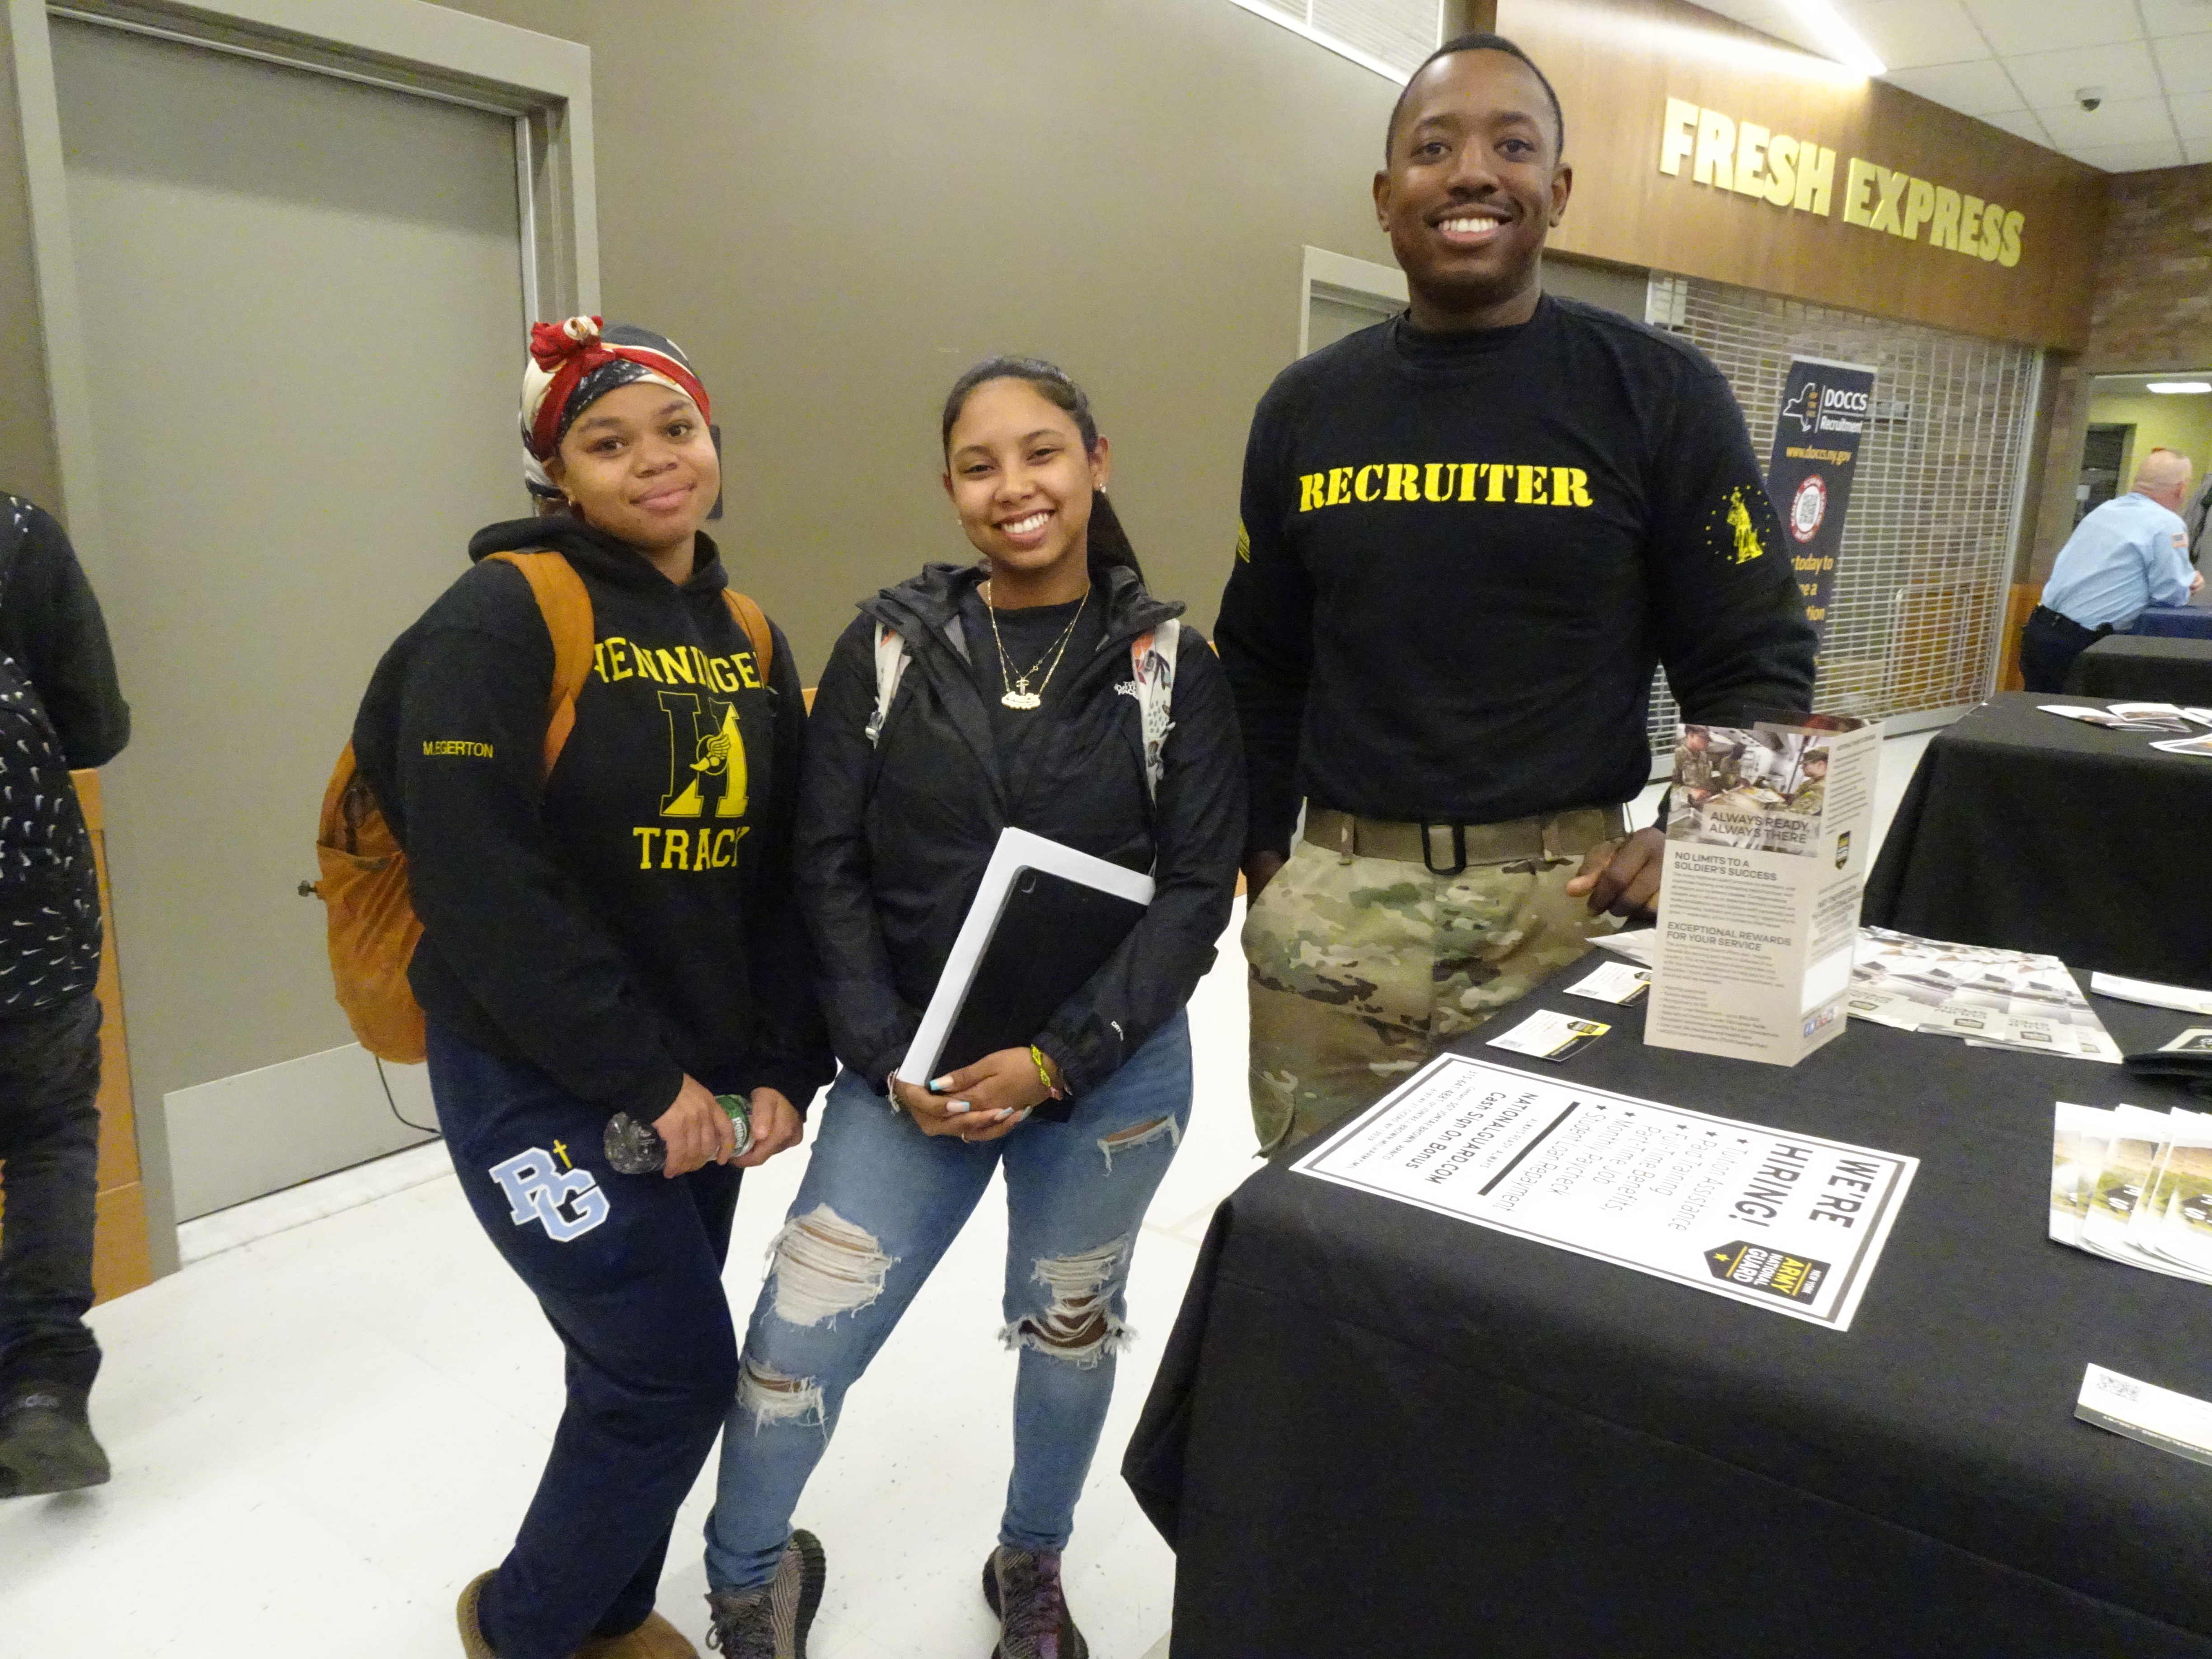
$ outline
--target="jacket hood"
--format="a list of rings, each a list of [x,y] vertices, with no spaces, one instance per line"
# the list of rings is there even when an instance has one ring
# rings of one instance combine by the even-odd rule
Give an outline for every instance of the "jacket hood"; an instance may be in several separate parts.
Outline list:
[[[665,580],[635,547],[565,513],[499,522],[486,526],[472,535],[467,550],[472,564],[498,552],[547,550],[560,551],[576,566],[616,585],[648,590]],[[680,586],[685,592],[712,592],[727,586],[726,573],[714,541],[702,530],[697,538],[698,556],[691,576]]]
[[[858,608],[865,614],[912,637],[913,625],[943,636],[956,621],[958,600],[965,590],[984,580],[980,564],[931,563],[916,575],[861,601]],[[1106,605],[1106,643],[1139,635],[1183,613],[1186,608],[1181,601],[1164,601],[1152,597],[1136,572],[1125,565],[1092,567],[1093,584],[1103,589]]]

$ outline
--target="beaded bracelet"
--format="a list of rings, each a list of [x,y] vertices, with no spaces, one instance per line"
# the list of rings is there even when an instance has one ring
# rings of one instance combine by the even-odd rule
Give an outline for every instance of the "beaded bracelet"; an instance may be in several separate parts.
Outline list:
[[[1054,1083],[1044,1054],[1038,1046],[1033,1044],[1029,1047],[1029,1053],[1041,1081],[1046,1089],[1050,1097],[1055,1100],[1064,1099],[1063,1091]]]

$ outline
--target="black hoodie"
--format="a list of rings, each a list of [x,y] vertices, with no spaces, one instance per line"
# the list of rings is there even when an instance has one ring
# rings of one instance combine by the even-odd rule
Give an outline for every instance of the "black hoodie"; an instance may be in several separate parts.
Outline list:
[[[864,603],[824,668],[811,723],[799,825],[799,879],[838,1056],[878,1090],[904,1055],[1002,828],[1014,825],[1155,877],[1156,896],[1135,930],[1036,1038],[1078,1095],[1100,1084],[1188,1001],[1228,920],[1244,824],[1243,770],[1225,675],[1195,629],[1183,629],[1157,801],[1146,793],[1138,701],[1118,689],[1131,679],[1130,642],[1182,609],[1154,599],[1126,567],[1094,571],[1095,599],[1105,618],[1091,652],[1060,664],[1035,729],[1012,755],[1001,750],[972,662],[980,653],[994,685],[999,671],[992,641],[969,639],[958,615],[981,571],[939,564]],[[876,748],[865,735],[877,699],[873,650],[878,623],[897,629],[913,654]]]
[[[679,587],[625,544],[573,519],[553,517],[492,525],[471,541],[472,561],[501,550],[550,548],[565,554],[591,595],[596,663],[576,702],[576,722],[550,779],[539,778],[554,650],[522,573],[500,560],[476,563],[393,645],[376,671],[355,726],[356,759],[408,855],[412,902],[425,928],[409,975],[425,1012],[483,1049],[534,1064],[574,1096],[649,1121],[668,1109],[686,1072],[718,1093],[775,1087],[802,1109],[832,1070],[811,989],[811,964],[791,896],[791,827],[805,735],[799,675],[779,630],[768,685],[723,595],[726,574],[712,541],[702,533],[696,572]],[[725,763],[714,740],[733,724],[741,740]]]

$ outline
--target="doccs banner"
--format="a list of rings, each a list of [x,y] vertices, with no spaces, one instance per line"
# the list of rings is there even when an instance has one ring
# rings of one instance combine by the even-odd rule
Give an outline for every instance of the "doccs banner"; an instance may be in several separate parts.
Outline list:
[[[1871,410],[1874,368],[1801,357],[1791,362],[1766,476],[1767,491],[1787,535],[1790,556],[1808,620],[1824,640],[1856,461]]]

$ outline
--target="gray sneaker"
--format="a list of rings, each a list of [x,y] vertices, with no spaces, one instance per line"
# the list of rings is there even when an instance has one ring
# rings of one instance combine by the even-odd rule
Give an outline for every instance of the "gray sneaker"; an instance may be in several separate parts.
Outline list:
[[[111,1477],[108,1459],[89,1428],[84,1389],[52,1382],[33,1381],[12,1386],[0,1401],[0,1496],[25,1496],[65,1492],[106,1483]]]
[[[1088,1646],[1067,1609],[1060,1580],[1059,1553],[1019,1551],[1000,1546],[987,1559],[982,1575],[983,1595],[1002,1628],[992,1659],[1088,1659]]]
[[[807,1636],[821,1600],[826,1575],[824,1551],[814,1534],[795,1528],[783,1549],[775,1577],[765,1589],[744,1593],[714,1591],[708,1594],[712,1626],[706,1642],[729,1659],[805,1659]]]

